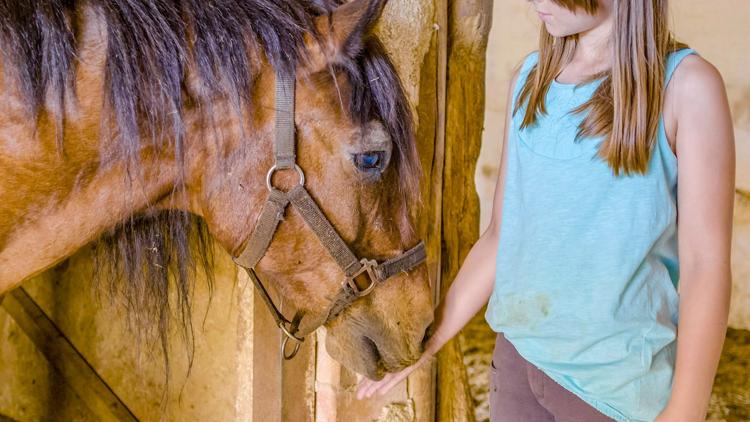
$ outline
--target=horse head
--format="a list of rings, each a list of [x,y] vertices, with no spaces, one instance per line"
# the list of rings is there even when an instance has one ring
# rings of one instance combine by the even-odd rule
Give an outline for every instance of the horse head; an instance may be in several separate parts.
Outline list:
[[[247,247],[252,232],[257,229],[269,189],[264,181],[271,178],[281,191],[288,191],[304,177],[304,185],[353,255],[369,257],[381,262],[401,254],[419,242],[413,230],[412,205],[417,201],[418,165],[410,111],[398,79],[386,55],[369,30],[382,9],[383,1],[357,0],[316,19],[317,35],[305,39],[307,55],[293,71],[295,97],[294,121],[298,170],[267,172],[272,168],[279,110],[276,85],[280,70],[265,62],[253,86],[253,125],[247,129],[260,139],[249,140],[250,145],[235,145],[231,167],[224,171],[208,162],[221,163],[213,149],[192,156],[202,157],[193,176],[205,181],[193,193],[211,233],[236,257]],[[375,378],[413,363],[420,356],[427,327],[432,319],[431,292],[424,264],[379,283],[368,295],[353,302],[332,319],[330,313],[347,275],[297,209],[289,206],[262,255],[256,256],[258,278],[270,282],[297,316],[301,314],[300,331],[307,332],[324,323],[328,329],[327,348],[333,357],[349,368]]]

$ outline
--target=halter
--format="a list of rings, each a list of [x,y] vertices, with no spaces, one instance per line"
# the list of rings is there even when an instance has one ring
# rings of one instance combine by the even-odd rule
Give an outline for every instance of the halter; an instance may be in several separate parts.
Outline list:
[[[295,76],[284,71],[276,71],[276,110],[274,150],[275,162],[266,175],[266,185],[269,193],[249,240],[239,256],[233,258],[234,262],[246,270],[285,337],[281,345],[281,354],[287,361],[295,356],[305,336],[331,320],[356,300],[370,293],[376,285],[403,271],[409,271],[424,261],[426,257],[423,241],[398,256],[379,263],[375,260],[366,258],[358,259],[336,231],[304,187],[305,179],[303,170],[296,164],[294,115],[295,95]],[[332,302],[324,321],[303,335],[298,332],[303,313],[298,310],[290,322],[274,304],[255,271],[255,267],[266,252],[288,204],[296,208],[304,220],[345,274],[340,290]],[[285,193],[272,185],[272,175],[280,169],[295,169],[298,175],[298,183]],[[364,288],[360,288],[355,279],[366,274],[370,281]],[[286,345],[290,339],[296,343],[291,353],[287,354]]]

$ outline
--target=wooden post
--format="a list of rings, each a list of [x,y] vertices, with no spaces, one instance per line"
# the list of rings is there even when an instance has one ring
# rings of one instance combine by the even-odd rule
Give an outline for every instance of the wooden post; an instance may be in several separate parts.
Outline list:
[[[425,206],[418,221],[420,237],[424,238],[427,249],[429,276],[432,283],[433,302],[436,306],[441,296],[442,229],[443,170],[445,157],[446,89],[448,30],[448,0],[434,0],[433,30],[434,34],[420,74],[420,97],[417,112],[418,121],[417,134],[418,147],[423,170],[421,190]],[[434,361],[411,374],[407,381],[407,395],[415,401],[416,422],[432,422],[436,420],[438,391],[437,378],[438,364]]]
[[[313,422],[315,417],[315,390],[317,343],[317,332],[306,337],[297,354],[292,360],[282,360],[282,371],[281,376],[282,394],[281,399],[282,421]]]
[[[301,421],[313,421],[315,413],[314,383],[315,377],[316,336],[312,334],[306,337],[295,357],[290,360],[284,360],[281,355],[281,344],[283,336],[262,298],[254,288],[253,302],[253,373],[252,382],[253,400],[252,421]],[[279,306],[282,313],[289,314],[282,305],[282,301],[277,291],[268,284],[267,289],[273,301]]]
[[[280,354],[281,333],[266,305],[258,292],[254,290],[253,300],[253,377],[252,384],[253,398],[252,421],[280,422],[282,418],[282,358]],[[279,303],[279,298],[272,286],[266,286],[268,292],[274,303]]]
[[[479,204],[474,182],[476,162],[480,153],[484,114],[485,55],[492,14],[492,0],[454,0],[448,4],[448,44],[445,164],[443,173],[442,224],[444,251],[442,258],[442,277],[441,294],[446,293],[460,266],[479,235]],[[445,345],[438,355],[438,421],[471,421],[475,420],[472,400],[458,336]]]

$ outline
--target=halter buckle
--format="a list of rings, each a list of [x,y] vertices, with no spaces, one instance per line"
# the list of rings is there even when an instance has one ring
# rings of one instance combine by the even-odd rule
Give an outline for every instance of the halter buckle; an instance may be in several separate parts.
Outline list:
[[[354,292],[357,297],[361,297],[369,294],[376,285],[379,279],[377,274],[375,271],[378,265],[377,261],[371,259],[363,258],[359,261],[362,265],[358,271],[350,277],[347,277],[346,281]],[[366,272],[370,280],[370,284],[365,288],[361,290],[360,289],[355,280],[359,276]]]

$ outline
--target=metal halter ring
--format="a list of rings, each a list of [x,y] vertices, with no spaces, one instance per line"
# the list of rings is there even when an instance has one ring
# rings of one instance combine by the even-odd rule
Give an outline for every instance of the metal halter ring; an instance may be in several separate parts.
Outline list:
[[[300,341],[296,341],[295,344],[294,348],[291,353],[292,354],[287,355],[286,351],[286,347],[287,343],[290,338],[291,337],[285,337],[283,340],[281,347],[281,351],[282,355],[285,360],[289,360],[293,358],[297,353],[300,347],[301,343]],[[296,340],[296,338],[293,339]]]
[[[280,192],[280,190],[276,188],[272,185],[272,177],[275,171],[279,169],[276,164],[273,164],[269,170],[266,177],[266,184],[269,191],[276,191]],[[302,169],[295,162],[294,168],[297,172],[299,176],[299,182],[298,180],[299,185],[305,185],[305,177]]]
[[[346,281],[358,297],[361,297],[366,295],[376,286],[378,279],[375,269],[378,265],[377,261],[370,259],[362,258],[359,262],[363,265],[357,272],[350,277],[347,277]],[[355,281],[355,278],[364,273],[366,271],[370,279],[370,284],[364,290],[360,290]]]
[[[283,323],[279,323],[278,326],[282,331],[285,337],[284,338],[281,347],[281,353],[285,360],[289,360],[293,358],[297,353],[299,349],[301,344],[304,340],[304,337],[300,338],[291,333],[284,325]],[[287,355],[286,352],[286,345],[290,339],[295,340],[295,346],[291,354]]]

